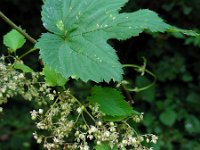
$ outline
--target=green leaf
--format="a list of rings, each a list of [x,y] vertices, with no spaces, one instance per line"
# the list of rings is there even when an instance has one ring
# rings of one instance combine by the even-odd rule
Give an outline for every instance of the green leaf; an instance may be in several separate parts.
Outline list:
[[[104,116],[103,119],[105,121],[110,121],[115,122],[124,120],[126,117],[127,116],[112,116],[106,115],[108,116]]]
[[[34,72],[31,68],[24,64],[22,64],[16,63],[15,65],[14,63],[14,68],[22,71],[26,73],[30,73]]]
[[[144,125],[148,127],[154,123],[156,119],[154,115],[152,113],[148,113],[144,115],[144,118],[142,122]]]
[[[200,34],[192,30],[190,30],[182,29],[171,26],[167,31],[173,33],[181,33],[185,35],[195,37],[200,36]]]
[[[22,47],[26,41],[24,37],[25,36],[23,36],[17,31],[13,29],[14,30],[12,30],[3,37],[3,41],[4,45],[6,45],[9,49],[9,51],[14,52],[16,52],[16,50]]]
[[[115,89],[111,88],[107,88],[107,87],[104,88],[95,86],[95,87],[92,88],[92,92],[91,96],[86,99],[88,99],[90,103],[95,104],[97,103],[99,105],[99,109],[108,116],[119,117],[127,117],[133,114],[135,112],[131,109],[133,108],[124,100],[124,98],[120,92]]]
[[[172,126],[175,122],[177,118],[177,116],[176,112],[172,111],[174,110],[168,109],[167,110],[160,114],[159,118],[162,123],[168,126]]]
[[[185,128],[187,132],[191,134],[196,133],[200,133],[200,122],[199,118],[196,117],[192,115],[188,116],[185,122]]]
[[[67,81],[67,79],[63,77],[60,73],[58,73],[52,69],[50,68],[46,65],[45,66],[43,70],[43,75],[44,73],[46,83],[50,86],[64,86]]]
[[[114,148],[111,148],[108,144],[104,143],[103,144],[97,145],[95,146],[95,150],[117,150],[119,149],[115,146]]]
[[[189,73],[184,73],[182,76],[182,80],[186,82],[191,82],[193,80],[193,76]]]
[[[103,120],[107,121],[111,121],[114,122],[123,120],[128,116],[111,116],[107,115],[103,117]],[[138,115],[140,115],[140,113],[136,111],[133,110],[133,114]]]
[[[104,0],[86,0],[82,1],[78,0],[46,0],[42,8],[42,20],[45,28],[51,32],[43,34],[35,46],[40,49],[40,55],[43,60],[43,62],[67,78],[71,76],[74,76],[84,81],[92,80],[98,82],[104,81],[108,82],[112,79],[115,81],[121,81],[123,72],[122,68],[114,49],[106,41],[113,38],[123,40],[137,35],[147,29],[153,32],[163,32],[171,27],[162,21],[155,12],[148,10],[141,10],[131,13],[119,13],[119,11],[125,4],[129,0],[115,0],[115,2]]]
[[[200,36],[195,36],[197,37],[188,37],[190,38],[186,39],[185,44],[187,45],[192,44],[197,47],[200,47]]]
[[[186,98],[187,102],[188,102],[192,104],[198,106],[200,97],[199,93],[191,92],[190,92]]]

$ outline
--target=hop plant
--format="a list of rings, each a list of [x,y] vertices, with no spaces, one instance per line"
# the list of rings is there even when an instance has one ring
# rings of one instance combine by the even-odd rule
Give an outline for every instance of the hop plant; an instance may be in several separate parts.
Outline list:
[[[0,105],[3,106],[7,101],[16,96],[20,95],[23,99],[36,102],[38,108],[30,111],[31,118],[36,125],[37,130],[32,134],[36,141],[48,150],[56,149],[87,150],[91,149],[102,150],[106,149],[111,150],[121,149],[146,150],[152,150],[152,147],[146,147],[144,143],[156,143],[158,139],[157,135],[149,134],[140,135],[133,126],[134,125],[141,122],[143,118],[143,113],[136,112],[123,96],[119,89],[109,87],[93,86],[89,91],[91,93],[84,97],[78,96],[74,96],[73,88],[70,88],[67,81],[71,79],[75,80],[79,79],[86,83],[88,81],[102,82],[104,81],[108,83],[112,80],[117,82],[117,87],[123,87],[126,92],[133,91],[140,91],[153,85],[152,84],[140,89],[137,88],[129,89],[123,84],[127,81],[122,81],[123,67],[131,67],[143,75],[147,73],[155,77],[149,70],[146,70],[146,61],[142,67],[134,65],[123,65],[119,62],[118,57],[115,51],[106,41],[113,38],[120,40],[124,40],[133,36],[137,36],[146,29],[152,32],[179,32],[186,35],[195,36],[200,35],[195,32],[179,29],[165,23],[155,12],[148,10],[141,10],[131,13],[121,13],[119,12],[128,0],[116,0],[112,2],[108,0],[86,0],[82,1],[76,0],[45,0],[42,9],[42,19],[44,27],[50,32],[42,34],[40,38],[37,42],[19,28],[15,28],[19,31],[13,30],[4,36],[4,44],[8,47],[9,55],[0,57]],[[36,50],[40,48],[40,57],[44,66],[42,72],[35,72],[23,63],[21,59],[31,52]],[[23,35],[28,38],[31,42],[36,43],[35,47],[19,57],[16,55],[18,49],[22,47],[25,42]],[[0,107],[0,113],[4,109]],[[0,16],[4,17],[0,12]]]

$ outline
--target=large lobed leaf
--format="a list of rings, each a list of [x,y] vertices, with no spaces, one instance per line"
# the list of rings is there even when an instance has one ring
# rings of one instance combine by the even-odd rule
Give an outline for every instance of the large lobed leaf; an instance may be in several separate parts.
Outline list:
[[[108,82],[112,79],[115,81],[121,81],[123,72],[122,68],[115,51],[107,42],[107,40],[113,38],[123,40],[138,35],[146,29],[155,32],[164,32],[172,27],[165,23],[155,12],[148,10],[141,10],[131,13],[119,13],[119,11],[124,4],[129,0],[114,0],[116,1],[107,0],[46,0],[42,8],[42,19],[44,27],[52,33],[44,33],[35,46],[40,49],[40,54],[45,64],[54,69],[65,77],[74,76],[84,81],[92,80],[98,82],[104,81]]]

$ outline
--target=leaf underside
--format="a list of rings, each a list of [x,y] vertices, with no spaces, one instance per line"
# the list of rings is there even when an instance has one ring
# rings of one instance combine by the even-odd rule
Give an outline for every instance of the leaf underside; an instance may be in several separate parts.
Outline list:
[[[121,81],[123,72],[121,63],[119,61],[115,51],[107,42],[107,40],[112,39],[124,40],[133,36],[137,36],[146,29],[152,32],[163,32],[169,29],[171,26],[163,22],[163,20],[154,12],[146,9],[137,11],[132,13],[119,13],[119,11],[125,4],[129,0],[115,0],[114,2],[109,0],[66,0],[46,0],[42,8],[42,19],[44,27],[50,32],[48,33],[44,33],[38,41],[36,47],[40,49],[40,55],[45,64],[54,69],[65,77],[67,78],[73,76],[82,80],[85,81],[91,80],[97,82],[105,81],[108,82],[112,79],[115,81]]]

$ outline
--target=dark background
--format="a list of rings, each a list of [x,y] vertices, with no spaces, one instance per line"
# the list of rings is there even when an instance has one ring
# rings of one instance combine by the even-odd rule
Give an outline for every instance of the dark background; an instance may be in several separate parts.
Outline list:
[[[144,56],[148,62],[146,67],[157,75],[158,80],[155,86],[143,92],[131,95],[136,99],[133,107],[137,110],[145,113],[144,121],[138,128],[145,133],[153,133],[159,135],[159,140],[154,149],[161,150],[199,150],[200,148],[200,86],[200,37],[191,38],[189,37],[184,37],[178,34],[174,35],[166,34],[152,34],[142,33],[139,37],[135,37],[125,41],[120,41],[112,40],[111,42],[116,49],[122,63],[127,63],[142,64],[142,57]],[[30,111],[31,105],[25,102],[20,102],[16,100],[8,105],[4,113],[4,116],[0,116],[0,150],[14,149],[39,149],[33,140],[31,134],[34,129],[28,112]],[[143,8],[147,8],[156,11],[164,20],[173,25],[187,29],[193,29],[198,31],[200,27],[200,0],[150,0],[130,0],[128,4],[124,7],[123,11],[134,11]],[[37,40],[41,33],[45,31],[40,20],[41,0],[0,0],[0,10],[6,14],[9,18],[24,29]],[[141,86],[148,84],[151,80],[148,76],[142,77],[131,71],[128,71],[126,76],[134,85]],[[23,59],[26,63],[35,69],[41,69],[38,60],[38,53],[36,52]],[[1,53],[6,53],[6,49],[2,43],[2,36],[6,34],[11,28],[4,22],[0,19],[0,45]],[[33,46],[31,43],[27,42],[24,49],[30,48]]]

